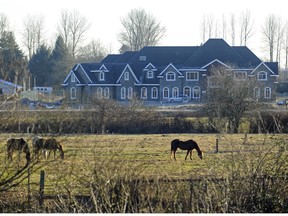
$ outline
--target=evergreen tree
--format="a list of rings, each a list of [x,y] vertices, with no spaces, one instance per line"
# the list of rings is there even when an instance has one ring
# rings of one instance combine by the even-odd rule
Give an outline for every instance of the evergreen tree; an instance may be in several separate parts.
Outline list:
[[[44,45],[42,45],[31,58],[29,62],[29,69],[31,74],[34,81],[34,85],[39,86],[50,86],[54,83],[51,82],[52,72],[52,68],[50,62],[51,51]]]
[[[50,79],[54,82],[52,83],[56,88],[60,86],[68,72],[72,67],[74,63],[73,62],[73,58],[70,54],[68,48],[65,46],[63,38],[59,36],[56,41],[55,46],[52,52],[52,54],[50,60],[52,68],[52,79]]]
[[[14,83],[19,84],[27,80],[28,75],[27,64],[27,60],[25,59],[23,54],[16,42],[13,32],[3,32],[3,33],[0,39],[0,78]]]

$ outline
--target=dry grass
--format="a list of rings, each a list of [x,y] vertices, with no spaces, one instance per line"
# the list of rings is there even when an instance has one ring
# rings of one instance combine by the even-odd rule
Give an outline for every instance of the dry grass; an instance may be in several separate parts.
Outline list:
[[[61,143],[65,152],[65,159],[62,161],[59,157],[54,160],[52,156],[47,160],[42,159],[35,168],[36,171],[41,165],[41,169],[45,170],[45,194],[90,194],[91,182],[99,181],[103,181],[103,185],[108,185],[116,179],[130,180],[135,179],[186,179],[191,178],[195,179],[208,178],[227,178],[233,176],[243,176],[254,172],[258,174],[269,174],[273,175],[277,172],[287,176],[288,173],[287,162],[283,162],[283,158],[287,159],[286,143],[287,139],[285,135],[254,135],[248,134],[246,141],[243,134],[228,135],[210,134],[166,134],[164,135],[76,135],[60,136],[57,138]],[[184,161],[186,151],[178,150],[176,155],[178,161],[170,160],[170,144],[171,140],[176,138],[183,140],[193,139],[197,142],[204,153],[204,159],[200,160],[195,151],[193,155],[193,160]],[[31,184],[32,192],[37,194],[39,187],[39,170],[34,172],[32,169]],[[11,134],[3,134],[0,138],[0,157],[5,161],[5,148],[6,140]],[[215,147],[216,139],[219,139],[219,152],[215,154]],[[28,182],[24,182],[19,190],[25,190]],[[274,164],[282,162],[281,167],[273,168]],[[279,162],[279,151],[281,154],[282,161]],[[31,140],[27,138],[31,147]]]

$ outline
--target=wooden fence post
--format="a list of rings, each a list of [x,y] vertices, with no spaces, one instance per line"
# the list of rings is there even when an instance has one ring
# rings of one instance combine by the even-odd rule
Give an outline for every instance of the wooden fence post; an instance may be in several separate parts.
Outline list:
[[[219,139],[217,137],[216,142],[216,146],[215,153],[218,153],[219,151]]]
[[[39,205],[42,207],[44,203],[44,188],[45,178],[45,174],[44,170],[41,170],[40,175],[40,179],[39,194]]]
[[[28,174],[28,182],[27,186],[28,200],[28,206],[30,207],[31,198],[31,194],[30,181],[31,179],[30,178],[31,174],[30,169],[30,164],[29,162],[27,170]]]

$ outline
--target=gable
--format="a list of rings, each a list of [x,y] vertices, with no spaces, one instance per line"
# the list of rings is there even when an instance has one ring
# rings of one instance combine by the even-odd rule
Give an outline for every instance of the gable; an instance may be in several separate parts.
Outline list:
[[[117,83],[119,83],[122,77],[124,76],[125,72],[128,72],[130,76],[130,73],[134,79],[135,82],[139,83],[139,81],[135,75],[129,64],[127,64],[121,74],[116,82]],[[129,79],[130,81],[130,78]]]
[[[158,78],[164,77],[163,76],[166,72],[171,71],[171,70],[176,72],[178,75],[178,76],[182,77],[183,75],[171,62],[166,68],[165,67],[163,71],[162,69],[162,71],[158,76]]]

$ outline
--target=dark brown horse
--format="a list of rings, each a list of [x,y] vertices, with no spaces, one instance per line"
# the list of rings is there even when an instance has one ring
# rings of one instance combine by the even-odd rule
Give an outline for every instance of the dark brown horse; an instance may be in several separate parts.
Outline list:
[[[60,151],[60,155],[61,159],[64,159],[64,152],[62,147],[59,142],[57,142],[55,138],[51,138],[45,139],[40,137],[39,136],[37,140],[36,138],[33,142],[34,155],[38,157],[39,157],[39,152],[42,151],[44,151],[43,152],[45,159],[49,159],[48,158],[50,155],[52,150],[54,153],[54,160],[55,158],[57,149],[58,150]],[[47,157],[47,153],[48,151],[48,155]]]
[[[27,165],[31,159],[30,156],[30,152],[28,144],[23,138],[9,138],[7,141],[7,150],[8,160],[9,158],[12,162],[12,156],[14,151],[18,151],[19,153],[19,159],[20,157],[20,153],[23,152],[27,155],[26,156]]]
[[[175,139],[171,141],[171,152],[170,159],[172,159],[172,155],[174,155],[174,159],[176,160],[176,156],[175,155],[178,148],[182,150],[187,150],[187,154],[186,155],[185,160],[187,159],[189,152],[190,154],[190,158],[192,161],[192,150],[195,149],[196,149],[197,152],[200,159],[203,159],[203,155],[202,152],[199,147],[197,143],[193,140],[181,141],[179,139]]]

